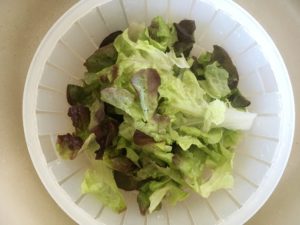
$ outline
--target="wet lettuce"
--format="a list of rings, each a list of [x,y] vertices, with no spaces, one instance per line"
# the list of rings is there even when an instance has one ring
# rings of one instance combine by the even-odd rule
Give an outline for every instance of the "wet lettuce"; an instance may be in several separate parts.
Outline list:
[[[220,189],[233,187],[232,173],[234,150],[242,136],[242,130],[249,130],[257,114],[248,112],[246,108],[250,103],[241,93],[238,87],[239,75],[226,50],[215,44],[213,52],[206,52],[196,56],[189,56],[194,44],[195,21],[183,20],[178,23],[169,24],[161,17],[155,17],[147,28],[144,24],[131,24],[126,30],[113,32],[102,41],[99,48],[84,62],[87,69],[81,86],[69,84],[67,88],[67,99],[70,106],[68,113],[74,127],[74,132],[57,136],[57,151],[63,159],[73,159],[79,154],[85,154],[89,160],[91,165],[85,174],[81,187],[83,193],[94,195],[98,199],[106,206],[117,212],[121,212],[127,208],[120,189],[128,191],[138,190],[137,200],[141,214],[151,213],[161,208],[163,202],[173,205],[188,198],[189,189],[206,198],[213,192]]]

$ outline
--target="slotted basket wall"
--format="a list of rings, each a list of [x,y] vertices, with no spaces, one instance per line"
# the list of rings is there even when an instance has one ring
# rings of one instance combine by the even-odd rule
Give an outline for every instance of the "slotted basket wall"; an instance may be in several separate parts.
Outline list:
[[[233,2],[229,0],[86,0],[78,3],[63,15],[50,30],[38,48],[29,70],[24,93],[23,117],[26,140],[33,163],[43,183],[50,194],[64,211],[79,224],[136,225],[146,224],[151,225],[190,225],[211,225],[216,224],[229,225],[242,224],[256,212],[272,193],[282,174],[289,156],[293,137],[294,125],[294,107],[292,91],[287,71],[278,51],[270,38],[258,23],[246,12]],[[230,54],[240,74],[240,89],[252,102],[249,110],[258,114],[254,124],[237,150],[234,166],[235,185],[233,189],[218,191],[207,199],[194,195],[184,202],[174,207],[165,208],[145,217],[140,215],[136,201],[135,193],[125,193],[128,209],[120,214],[116,214],[88,195],[81,195],[80,186],[87,163],[82,156],[73,161],[64,161],[57,156],[55,150],[56,136],[73,130],[70,120],[67,115],[68,106],[65,95],[67,83],[79,84],[85,70],[83,63],[86,58],[97,49],[102,39],[111,32],[127,28],[130,22],[143,22],[147,24],[158,14],[171,22],[177,22],[185,18],[194,19],[196,23],[196,43],[192,53],[196,55],[205,50],[212,50],[212,45],[217,44],[224,47]]]

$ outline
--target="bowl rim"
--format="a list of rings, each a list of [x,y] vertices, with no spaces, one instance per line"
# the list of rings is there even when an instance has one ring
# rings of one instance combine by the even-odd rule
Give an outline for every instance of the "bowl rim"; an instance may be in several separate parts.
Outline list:
[[[89,214],[79,207],[65,195],[60,186],[55,181],[54,177],[50,172],[46,162],[44,158],[37,133],[36,106],[37,92],[40,76],[47,59],[57,42],[66,31],[76,20],[84,15],[94,8],[111,1],[109,0],[84,0],[75,4],[61,16],[49,30],[44,37],[36,51],[29,68],[24,88],[23,97],[23,106],[22,113],[24,133],[29,153],[35,169],[46,190],[60,207],[71,218],[80,224],[96,224],[105,225],[103,222],[93,220]],[[221,9],[232,16],[239,19],[239,23],[251,30],[256,32],[251,34],[259,44],[264,44],[264,54],[272,64],[273,71],[279,71],[283,75],[275,78],[280,79],[280,87],[285,90],[285,95],[282,96],[283,105],[281,115],[282,123],[287,124],[281,131],[280,141],[278,147],[281,151],[277,150],[278,154],[274,156],[272,164],[268,172],[254,194],[246,201],[244,205],[233,213],[223,221],[218,221],[220,225],[228,225],[243,224],[248,220],[260,209],[270,196],[276,187],[286,167],[292,147],[295,125],[295,109],[293,93],[287,69],[283,60],[277,48],[271,38],[263,28],[249,13],[236,3],[230,0],[225,0],[221,1],[215,0],[198,0],[211,4],[217,9]]]

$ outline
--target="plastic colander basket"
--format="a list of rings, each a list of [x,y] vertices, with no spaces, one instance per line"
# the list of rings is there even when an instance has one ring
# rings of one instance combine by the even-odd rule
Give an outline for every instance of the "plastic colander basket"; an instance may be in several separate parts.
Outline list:
[[[25,134],[29,152],[36,170],[47,190],[61,208],[79,224],[88,225],[98,224],[115,225],[168,225],[210,225],[215,224],[230,225],[243,224],[259,209],[271,194],[279,180],[286,165],[291,150],[294,128],[294,106],[292,90],[285,65],[277,49],[271,39],[257,22],[245,11],[232,1],[225,0],[86,0],[77,3],[61,17],[45,36],[34,57],[29,70],[25,87],[23,105],[23,115]],[[246,135],[243,141],[236,151],[234,163],[234,173],[235,183],[233,189],[217,191],[206,200],[193,194],[184,202],[174,207],[164,207],[159,211],[147,216],[141,216],[136,201],[136,192],[125,193],[128,209],[120,214],[115,214],[92,197],[80,194],[80,186],[87,164],[83,156],[71,161],[63,161],[55,154],[56,135],[72,131],[71,121],[67,116],[68,106],[65,95],[67,83],[79,84],[85,70],[82,63],[96,49],[103,38],[111,32],[127,28],[130,22],[143,22],[147,24],[156,15],[160,15],[172,22],[177,22],[185,18],[196,20],[196,43],[192,53],[196,55],[205,50],[212,50],[213,43],[222,46],[229,52],[240,74],[240,89],[252,102],[249,110],[258,114],[252,128]]]

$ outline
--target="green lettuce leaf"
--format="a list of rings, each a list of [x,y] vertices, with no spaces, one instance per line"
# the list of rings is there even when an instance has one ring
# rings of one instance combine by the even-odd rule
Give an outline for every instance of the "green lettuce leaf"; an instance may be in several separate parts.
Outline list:
[[[190,135],[199,138],[201,138],[205,143],[210,144],[214,144],[219,143],[223,136],[223,128],[212,128],[210,131],[206,132],[205,132],[198,128],[189,126],[181,126],[179,129],[180,131],[186,135]]]
[[[151,24],[148,28],[149,41],[151,45],[152,45],[165,52],[166,50],[172,46],[177,40],[177,34],[174,26],[169,26],[160,15],[156,17],[151,20]]]
[[[183,151],[180,149],[177,150],[174,156],[173,161],[174,164],[182,174],[184,178],[185,183],[190,187],[197,192],[199,192],[199,188],[201,184],[202,180],[202,176],[204,168],[204,164],[207,156],[204,152],[195,147],[192,148],[188,150],[190,151]]]
[[[116,65],[111,65],[113,66],[106,67],[99,71],[100,72],[92,73],[85,73],[83,80],[85,84],[89,85],[96,84],[100,86],[101,88],[102,89],[111,85],[113,81],[117,78],[118,74],[118,66]]]
[[[212,63],[212,53],[208,52],[203,52],[205,53],[200,54],[199,58],[197,60],[201,65],[205,67],[206,66]]]
[[[165,199],[170,203],[174,205],[175,204],[180,201],[183,201],[188,195],[188,193],[184,192],[175,182],[171,181],[168,179],[163,179],[160,181],[152,181],[147,183],[141,188],[137,198],[141,213],[145,214],[147,210],[150,213],[156,210],[160,207],[162,201]]]
[[[225,97],[231,93],[231,91],[229,87],[228,86],[228,77],[229,77],[228,73],[225,69],[219,68],[216,62],[205,67],[204,75],[206,80],[201,81],[200,83],[202,87],[211,97],[219,99]]]
[[[223,135],[222,142],[221,142],[224,147],[228,149],[232,150],[237,146],[240,141],[242,137],[242,133],[240,131],[236,131],[232,130],[224,129]]]
[[[152,213],[159,205],[167,193],[170,189],[170,186],[168,185],[165,186],[153,192],[149,197],[150,204],[149,207],[149,213]]]
[[[105,119],[104,104],[98,100],[95,100],[93,104],[89,107],[90,113],[90,119],[89,126],[89,130],[93,129],[95,127]]]
[[[132,141],[133,136],[136,129],[133,125],[133,119],[128,116],[124,116],[124,121],[120,124],[119,129],[119,135],[128,141]]]
[[[87,106],[92,104],[98,96],[98,91],[100,84],[95,82],[96,83],[86,84],[83,87],[75,85],[69,84],[68,83],[67,90],[66,94],[67,96],[67,100],[70,105],[78,105],[76,104]]]
[[[187,135],[179,135],[177,131],[171,130],[171,138],[180,146],[182,150],[186,151],[187,150],[193,145],[197,146],[199,148],[204,147],[200,140],[195,137]]]
[[[173,161],[176,166],[182,174],[187,185],[203,197],[209,197],[210,194],[215,191],[224,188],[230,188],[233,186],[232,167],[232,162],[234,155],[231,151],[227,150],[222,144],[219,144],[210,146],[210,149],[206,148],[199,149],[195,147],[192,148],[188,151],[184,151],[180,150],[176,152],[174,156]]]
[[[169,115],[173,115],[179,112],[189,116],[196,117],[201,117],[205,110],[206,103],[203,98],[204,91],[199,85],[197,80],[192,72],[186,71],[183,75],[182,79],[175,77],[171,75],[162,75],[166,77],[166,79],[162,78],[162,83],[159,89],[160,98],[164,99],[163,103],[160,106],[160,111],[164,114]]]
[[[158,143],[154,143],[143,146],[141,148],[144,152],[151,155],[153,157],[151,158],[156,158],[170,165],[172,161],[173,153],[171,152],[172,150],[172,146],[168,145],[164,142],[160,142]]]
[[[132,161],[133,163],[139,167],[140,167],[139,160],[139,156],[132,148],[128,147],[126,147],[126,157]]]
[[[182,201],[186,199],[188,195],[188,193],[184,192],[177,184],[171,181],[170,181],[163,187],[154,191],[150,196],[149,198],[150,202],[149,209],[149,213],[153,212],[159,205],[164,198],[166,199],[166,201],[172,205],[174,205],[178,202]]]
[[[108,87],[110,88],[106,88],[101,91],[101,100],[125,112],[129,115],[134,118],[142,118],[142,112],[135,101],[135,95],[130,92],[126,89],[113,87]]]
[[[207,102],[202,105],[202,107],[197,106],[200,110],[195,112],[193,115],[189,114],[178,113],[174,116],[172,117],[173,123],[175,129],[180,129],[181,126],[189,126],[189,127],[193,126],[197,128],[202,130],[204,132],[208,132],[213,128],[218,127],[222,127],[222,123],[224,122],[225,118],[225,113],[227,109],[227,107],[225,103],[219,100],[214,100],[214,101],[207,103]]]
[[[169,166],[163,165],[159,165],[159,162],[156,162],[150,157],[146,154],[140,154],[140,159],[142,167],[141,168],[137,173],[137,177],[140,179],[145,180],[152,178],[156,180],[161,178],[164,177],[168,177],[178,184],[183,185],[185,184],[183,179],[179,172],[178,171],[173,165]]]
[[[100,147],[96,140],[96,135],[93,133],[91,133],[87,138],[83,144],[80,150],[80,151],[85,152],[89,159],[90,159],[91,163],[93,163],[98,162],[94,160],[95,158],[95,153]]]
[[[98,160],[94,165],[94,169],[88,169],[84,175],[84,179],[81,185],[81,190],[83,194],[90,194],[94,196],[106,206],[110,208],[114,211],[119,213],[126,210],[126,206],[124,198],[118,188],[114,179],[113,175],[112,170],[107,167],[102,160]]]
[[[225,103],[217,99],[211,102],[210,102],[205,113],[204,120],[203,130],[205,131],[209,131],[212,127],[220,126],[221,127],[223,126],[221,124],[224,122],[225,118],[225,113],[227,108]]]
[[[112,44],[108,44],[108,45],[102,47],[97,50],[89,57],[87,59],[84,64],[84,65],[87,69],[88,72],[93,73],[100,71],[105,68],[113,65],[116,63],[118,55],[117,52]]]
[[[173,65],[177,65],[181,68],[188,68],[190,67],[184,57],[169,56],[168,54],[161,51],[154,46],[150,44],[148,40],[137,40],[137,42],[133,42],[128,36],[128,30],[125,30],[122,35],[119,36],[114,43],[114,45],[118,53],[118,58],[117,63],[119,66],[119,70],[120,74],[127,75],[129,80],[131,79],[131,75],[141,69],[151,68],[155,69],[159,71],[162,70],[167,71],[172,70]]]
[[[133,24],[132,22],[128,28],[128,37],[129,37],[131,41],[136,42],[139,40],[147,40],[147,35],[145,34],[146,30],[145,26],[146,25],[133,22]]]
[[[227,188],[232,188],[234,181],[232,174],[232,162],[235,154],[225,148],[221,145],[220,146],[221,155],[222,153],[221,161],[219,161],[216,167],[217,168],[212,169],[210,173],[211,175],[207,180],[200,185],[198,192],[200,195],[206,198],[207,197],[213,192],[220,189]]]
[[[218,126],[233,130],[249,130],[251,127],[257,115],[258,114],[247,112],[242,111],[232,108],[227,108],[224,115],[224,119]]]

